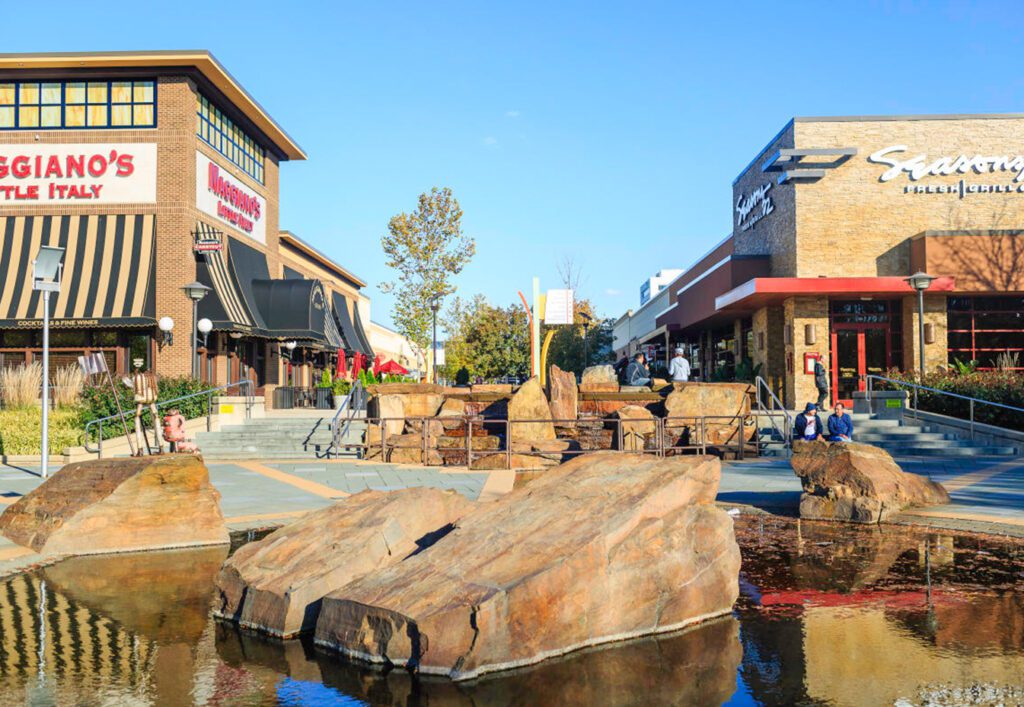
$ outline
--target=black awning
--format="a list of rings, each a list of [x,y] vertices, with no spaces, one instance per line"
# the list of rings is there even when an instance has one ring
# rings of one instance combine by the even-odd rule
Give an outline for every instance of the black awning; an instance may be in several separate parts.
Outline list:
[[[318,280],[298,279],[258,279],[251,282],[254,298],[266,324],[268,332],[272,337],[310,340],[324,345],[329,344],[325,333],[326,301],[323,286]]]
[[[240,286],[230,266],[234,253],[234,248],[226,254],[224,250],[206,252],[197,254],[197,280],[213,289],[198,304],[198,315],[212,320],[214,331],[234,331],[258,335],[265,335],[263,322],[258,313],[251,311],[242,295]],[[209,226],[200,222],[197,226],[197,232],[211,237],[214,232]]]
[[[65,248],[61,289],[51,299],[50,312],[53,327],[155,326],[155,215],[102,215],[24,216],[0,216],[0,327],[34,328],[42,325],[42,300],[40,292],[33,290],[31,279],[32,262],[41,246],[45,245]]]
[[[360,336],[349,311],[347,298],[335,291],[332,295],[332,309],[344,341],[344,348],[349,351],[362,353],[372,358],[373,354],[368,345],[364,343]],[[358,318],[358,306],[354,302],[353,308]]]
[[[359,311],[358,303],[356,303],[353,308],[354,326],[356,334],[359,339],[363,352],[370,358],[374,358],[374,353],[370,345],[362,323]]]
[[[253,319],[255,326],[263,334],[271,337],[276,336],[276,332],[268,331],[272,328],[265,320],[265,312],[258,304],[254,286],[255,281],[267,281],[271,280],[269,269],[265,255],[260,251],[233,237],[228,237],[230,269],[242,300]]]

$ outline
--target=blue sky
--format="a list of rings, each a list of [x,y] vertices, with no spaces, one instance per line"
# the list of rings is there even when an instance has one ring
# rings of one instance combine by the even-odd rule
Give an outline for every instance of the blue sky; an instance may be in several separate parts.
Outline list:
[[[172,3],[7,3],[1,51],[208,48],[309,153],[310,160],[283,165],[280,222],[370,282],[374,320],[389,323],[391,302],[375,285],[388,278],[379,243],[391,214],[414,208],[417,195],[435,185],[452,187],[465,212],[464,228],[477,239],[478,256],[457,280],[461,295],[482,292],[498,305],[512,303],[537,274],[546,288],[559,285],[554,262],[571,254],[583,270],[582,294],[594,298],[602,315],[616,316],[637,304],[640,283],[661,268],[686,266],[729,233],[732,178],[793,115],[995,112],[1022,112],[1024,11],[1019,2],[620,2],[395,2],[273,3],[176,0]]]

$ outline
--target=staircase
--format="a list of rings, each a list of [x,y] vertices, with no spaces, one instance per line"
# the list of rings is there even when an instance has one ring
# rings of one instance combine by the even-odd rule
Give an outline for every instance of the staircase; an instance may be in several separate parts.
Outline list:
[[[876,418],[864,413],[852,414],[855,440],[883,448],[895,456],[1016,456],[1019,450],[1013,446],[1001,446],[987,445],[953,434],[937,432],[927,425],[913,424],[902,424],[897,420]]]
[[[342,450],[336,454],[331,450],[332,438],[330,426],[334,411],[323,411],[295,414],[300,411],[283,411],[291,414],[268,412],[266,417],[247,420],[242,424],[224,426],[220,430],[212,432],[201,432],[196,435],[196,442],[205,460],[242,460],[319,459],[325,458],[330,450],[331,457],[356,458],[356,449]],[[353,419],[344,442],[362,443],[366,425],[365,419]]]
[[[894,456],[1016,456],[1022,451],[1013,446],[996,446],[979,443],[951,434],[934,431],[928,425],[912,424],[903,424],[893,419],[879,419],[868,414],[858,413],[852,415],[854,427],[854,441],[881,447]],[[759,418],[759,432],[762,456],[786,456],[786,448],[782,437],[771,424]],[[762,411],[760,418],[766,417],[770,413]]]

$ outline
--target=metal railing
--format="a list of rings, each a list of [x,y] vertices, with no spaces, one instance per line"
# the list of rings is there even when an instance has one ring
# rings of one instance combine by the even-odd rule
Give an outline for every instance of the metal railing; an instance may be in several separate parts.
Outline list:
[[[968,403],[968,418],[971,440],[975,439],[975,412],[978,405],[990,406],[1024,415],[1024,408],[1022,408],[945,391],[913,383],[867,373],[864,377],[866,384],[866,393],[865,397],[868,408],[869,414],[874,414],[874,406],[872,398],[874,391],[873,381],[880,381],[902,388],[913,388],[913,404],[911,408],[916,413],[920,412],[918,391],[923,391],[969,402]]]
[[[273,408],[277,410],[302,408],[317,409],[333,409],[333,388],[316,386],[277,386],[273,392]]]
[[[332,418],[330,424],[332,442],[325,455],[327,457],[333,456],[338,457],[343,446],[343,441],[350,432],[352,422],[358,411],[366,409],[366,392],[361,380],[356,380]],[[341,417],[347,412],[344,421]]]
[[[772,431],[780,437],[788,456],[792,452],[792,440],[793,418],[780,399],[772,390],[766,380],[759,375],[755,380],[755,401],[758,414],[757,419],[757,425],[759,429],[761,414],[768,418]],[[758,454],[761,454],[760,428],[756,436]],[[781,429],[775,417],[780,411],[783,417]]]
[[[182,402],[206,396],[206,430],[211,432],[213,411],[212,398],[221,393],[235,388],[240,394],[244,389],[245,403],[245,418],[250,420],[254,403],[253,382],[248,379],[243,379],[234,383],[186,395],[156,403],[157,409],[180,405]],[[84,447],[88,452],[97,454],[102,458],[103,448],[103,424],[114,421],[123,422],[127,427],[129,419],[134,420],[134,408],[126,408],[122,414],[117,414],[88,421],[84,428]],[[91,444],[91,431],[99,425],[99,433],[97,437],[97,443],[95,447]],[[154,429],[159,430],[161,420],[153,420]],[[129,432],[133,431],[129,426]]]
[[[564,419],[492,419],[480,417],[406,417],[366,418],[367,429],[362,442],[346,441],[354,413],[342,425],[339,412],[332,424],[333,437],[332,448],[336,456],[343,449],[354,450],[362,458],[377,458],[390,463],[395,449],[416,449],[419,453],[419,463],[431,465],[431,451],[438,453],[433,458],[434,466],[447,455],[464,456],[465,466],[472,467],[473,462],[489,456],[505,456],[505,468],[513,468],[513,456],[564,458],[600,451],[651,454],[661,457],[688,452],[706,454],[709,448],[734,454],[738,460],[745,458],[752,431],[756,435],[755,417],[750,414],[730,416],[703,416],[638,419],[599,418],[594,420]],[[515,426],[550,423],[563,428],[575,425],[577,438],[550,440],[564,443],[547,445],[543,441],[524,439],[516,440]],[[593,431],[599,423],[602,438],[608,438],[605,446],[583,446],[579,427],[589,424]],[[439,446],[437,438],[457,439],[464,436],[465,442],[460,446]],[[481,437],[499,437],[495,446],[480,447]],[[724,439],[709,439],[711,433],[720,433]],[[411,421],[414,432],[406,432]],[[412,445],[411,435],[419,435]]]

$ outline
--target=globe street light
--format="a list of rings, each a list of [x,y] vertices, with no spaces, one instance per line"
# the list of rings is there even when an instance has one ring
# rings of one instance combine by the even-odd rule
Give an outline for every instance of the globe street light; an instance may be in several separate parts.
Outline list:
[[[198,378],[198,319],[197,310],[199,301],[203,299],[212,289],[196,281],[194,281],[181,289],[193,303],[192,353],[192,378]]]
[[[158,322],[158,327],[162,334],[161,346],[165,344],[170,346],[173,345],[173,334],[174,322],[172,318],[168,316],[163,316]]]
[[[33,263],[32,281],[33,289],[42,293],[43,310],[42,377],[41,464],[41,476],[47,479],[48,469],[49,365],[49,323],[50,295],[54,292],[59,292],[61,283],[62,265],[65,249],[60,247],[41,246]]]
[[[925,292],[936,278],[922,271],[917,272],[904,280],[918,293],[919,337],[919,377],[923,378],[925,371],[925,343],[924,318],[924,302],[923,297]]]

